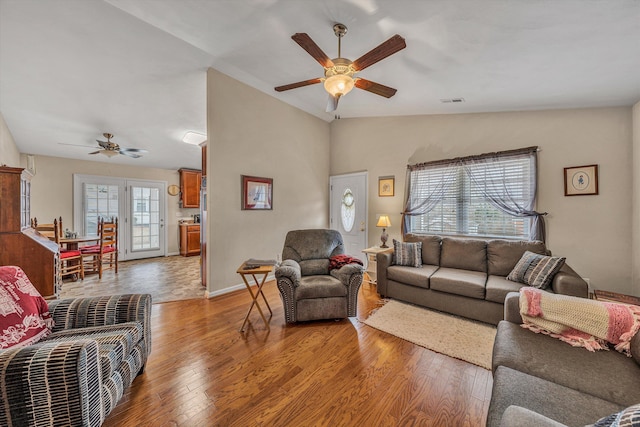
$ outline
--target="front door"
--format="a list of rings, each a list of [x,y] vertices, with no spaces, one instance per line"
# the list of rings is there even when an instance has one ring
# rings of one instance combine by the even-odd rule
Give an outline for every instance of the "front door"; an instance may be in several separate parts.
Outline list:
[[[362,250],[368,247],[367,242],[367,171],[349,174],[330,176],[330,228],[337,230],[341,233],[344,241],[346,254],[363,259]]]

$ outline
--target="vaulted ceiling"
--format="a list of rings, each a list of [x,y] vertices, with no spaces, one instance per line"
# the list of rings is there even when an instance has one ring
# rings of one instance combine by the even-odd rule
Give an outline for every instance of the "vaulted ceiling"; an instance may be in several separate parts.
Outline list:
[[[373,116],[436,114],[617,106],[629,106],[640,101],[640,2],[636,0],[512,0],[341,0],[294,1],[290,0],[0,0],[0,110],[21,152],[26,153],[163,168],[199,167],[199,148],[180,142],[186,131],[206,132],[206,71],[209,66],[322,119],[332,121],[336,115],[324,112],[328,96],[320,84],[280,93],[273,91],[275,86],[323,76],[322,67],[290,38],[293,33],[306,32],[330,58],[337,57],[337,40],[331,27],[337,22],[345,23],[349,31],[342,41],[342,56],[353,60],[395,34],[405,37],[407,48],[359,73],[363,77],[399,90],[390,100],[356,89],[342,99],[337,113],[343,118]],[[149,151],[143,158],[89,156],[104,131],[116,134],[112,142]],[[464,102],[441,102],[462,97]]]

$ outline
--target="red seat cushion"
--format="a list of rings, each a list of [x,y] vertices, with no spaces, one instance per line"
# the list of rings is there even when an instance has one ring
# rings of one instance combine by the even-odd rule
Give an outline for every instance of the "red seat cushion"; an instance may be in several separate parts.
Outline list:
[[[48,304],[35,288],[21,268],[16,266],[0,266],[0,348],[4,349],[34,344],[51,333],[53,322],[48,309]]]
[[[60,258],[63,259],[81,256],[81,254],[80,250],[62,250],[60,253]]]
[[[80,248],[80,251],[83,253],[88,253],[94,251],[99,251],[100,246],[98,245],[88,245]]]

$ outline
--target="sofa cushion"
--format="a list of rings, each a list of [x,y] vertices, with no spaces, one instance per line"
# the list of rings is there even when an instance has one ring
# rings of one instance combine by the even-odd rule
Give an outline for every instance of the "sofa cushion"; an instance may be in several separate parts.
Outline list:
[[[440,262],[440,266],[456,269],[476,271],[483,272],[487,272],[486,257],[486,241],[475,239],[467,239],[444,237],[442,240],[442,245]]]
[[[541,289],[545,289],[549,287],[554,275],[561,269],[565,262],[565,258],[546,256],[526,251],[513,269],[506,278],[509,280],[518,282]]]
[[[329,275],[329,265],[330,263],[329,258],[323,258],[319,259],[311,259],[303,260],[299,261],[302,276],[320,275],[324,274],[325,275]]]
[[[510,292],[517,292],[524,284],[506,280],[505,277],[490,275],[489,274],[486,285],[486,294],[485,299],[491,301],[504,304],[506,295]]]
[[[601,417],[624,408],[625,407],[578,391],[568,387],[503,366],[499,366],[494,373],[494,377],[492,394],[487,421],[487,427],[498,427],[503,414],[508,407],[514,405],[523,407],[543,415],[558,422],[571,426],[583,426],[591,423]]]
[[[502,276],[506,276],[511,272],[522,256],[527,251],[543,255],[548,255],[548,252],[543,242],[539,241],[531,241],[494,239],[487,242],[487,272],[489,275]]]
[[[429,289],[429,279],[438,268],[437,266],[431,265],[423,265],[418,268],[402,266],[390,266],[387,270],[387,278],[394,281],[419,287]]]
[[[300,285],[296,290],[295,294],[296,300],[333,297],[343,297],[347,295],[347,287],[343,285],[340,280],[330,275],[315,275],[303,277],[300,281]]]
[[[636,404],[621,411],[602,418],[592,425],[594,427],[632,427],[640,425],[640,404]]]
[[[62,330],[53,333],[43,340],[47,342],[71,342],[84,339],[89,340],[95,340],[98,344],[98,348],[103,379],[109,378],[112,374],[129,356],[134,347],[143,339],[143,325],[139,322],[128,322],[112,325]]]
[[[47,302],[39,293],[21,268],[16,266],[1,266],[0,271],[0,349],[5,349],[30,345],[39,341],[49,335],[53,326],[53,321],[50,315]]]
[[[640,370],[634,360],[615,351],[590,352],[581,347],[573,347],[557,339],[524,329],[520,325],[502,320],[498,325],[496,339],[493,351],[492,365],[494,370],[499,366],[506,366],[600,398],[625,407],[640,402]],[[598,418],[594,417],[591,422]]]
[[[640,364],[640,332],[635,334],[630,343],[630,351],[634,360],[636,361],[639,366]]]
[[[404,238],[405,242],[422,242],[422,264],[433,265],[440,265],[441,244],[442,238],[441,236],[429,235],[423,235],[407,234]]]
[[[487,278],[486,274],[481,272],[441,267],[430,277],[430,289],[437,290],[443,292],[465,296],[478,299],[485,299],[485,285]]]
[[[419,267],[422,265],[422,242],[401,242],[393,238],[394,251],[393,260],[394,264],[402,266]]]

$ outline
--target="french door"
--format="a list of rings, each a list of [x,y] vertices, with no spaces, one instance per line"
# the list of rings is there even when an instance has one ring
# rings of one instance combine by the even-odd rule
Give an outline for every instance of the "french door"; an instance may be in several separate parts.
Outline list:
[[[98,217],[118,217],[119,259],[128,260],[166,255],[165,203],[166,182],[83,175],[75,174],[74,179],[74,230],[83,235],[97,235]]]

